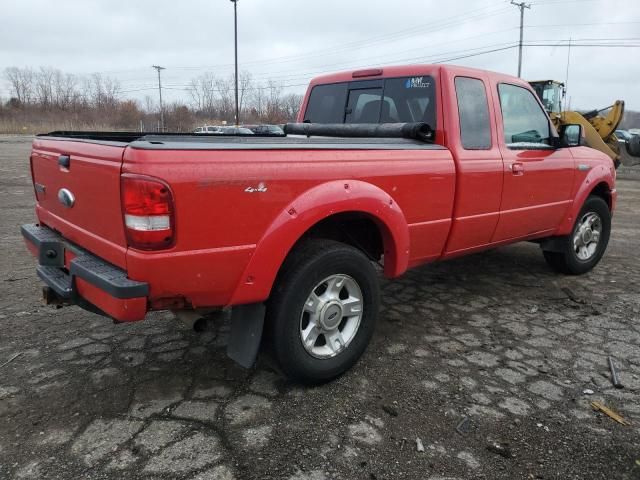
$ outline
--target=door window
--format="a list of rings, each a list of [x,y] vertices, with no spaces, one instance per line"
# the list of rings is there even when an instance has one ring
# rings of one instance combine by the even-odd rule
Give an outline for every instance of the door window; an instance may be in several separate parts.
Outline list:
[[[470,150],[491,149],[491,140],[490,121],[487,98],[484,83],[478,79],[466,77],[455,77],[455,84],[458,106],[461,142],[464,149]]]
[[[506,146],[513,149],[550,149],[550,124],[548,118],[531,91],[525,88],[508,84],[499,84],[498,89],[503,121],[504,134]]]

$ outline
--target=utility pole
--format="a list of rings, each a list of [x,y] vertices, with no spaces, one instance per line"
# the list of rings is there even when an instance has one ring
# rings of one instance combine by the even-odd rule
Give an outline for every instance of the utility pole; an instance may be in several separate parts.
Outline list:
[[[523,32],[524,10],[525,8],[530,9],[532,4],[528,4],[523,1],[523,2],[518,3],[513,0],[511,0],[511,4],[518,7],[520,10],[520,29],[519,44],[518,67],[518,71],[517,76],[519,77],[521,76],[522,58],[523,36]]]
[[[160,113],[160,122],[161,130],[163,133],[165,128],[164,119],[164,115],[162,97],[161,74],[161,70],[163,70],[166,68],[156,65],[154,65],[151,67],[157,70],[158,78],[159,99]]]
[[[230,0],[234,5],[234,36],[235,58],[235,125],[238,126],[240,121],[239,114],[239,108],[238,85],[238,51],[237,28],[237,4],[238,0]]]

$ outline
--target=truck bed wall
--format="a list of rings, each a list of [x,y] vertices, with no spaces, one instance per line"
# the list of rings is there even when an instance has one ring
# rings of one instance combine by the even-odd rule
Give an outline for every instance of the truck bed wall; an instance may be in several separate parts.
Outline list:
[[[454,197],[455,172],[452,156],[445,148],[425,146],[411,149],[296,149],[248,150],[173,149],[166,145],[159,149],[128,148],[124,156],[122,172],[153,176],[168,181],[174,193],[176,213],[176,245],[171,250],[152,254],[128,251],[127,268],[131,278],[147,282],[152,276],[151,295],[155,298],[170,297],[189,291],[189,302],[195,305],[227,305],[238,284],[245,285],[249,292],[243,294],[243,302],[266,300],[277,271],[273,267],[244,276],[245,270],[266,233],[282,212],[295,211],[290,224],[279,227],[285,229],[304,224],[307,219],[305,194],[317,195],[319,186],[358,180],[385,193],[384,202],[394,202],[408,224],[409,244],[405,248],[409,266],[438,257],[441,253],[449,231]],[[291,247],[287,242],[268,254],[272,257],[270,264],[279,266]],[[337,212],[328,207],[323,213],[323,219]],[[352,211],[359,211],[358,200],[349,204]],[[387,206],[380,200],[379,212]]]

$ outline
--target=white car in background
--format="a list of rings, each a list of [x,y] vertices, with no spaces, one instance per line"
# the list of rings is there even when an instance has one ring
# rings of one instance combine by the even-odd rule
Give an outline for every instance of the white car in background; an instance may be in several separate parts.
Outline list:
[[[214,126],[204,126],[202,127],[197,127],[194,131],[193,133],[198,134],[221,134],[222,132],[222,127]]]

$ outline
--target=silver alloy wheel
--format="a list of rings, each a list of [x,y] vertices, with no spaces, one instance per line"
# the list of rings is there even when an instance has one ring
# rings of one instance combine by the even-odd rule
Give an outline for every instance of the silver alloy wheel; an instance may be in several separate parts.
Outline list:
[[[363,313],[363,294],[357,282],[349,275],[337,274],[325,278],[313,288],[305,303],[300,320],[300,337],[305,350],[314,357],[323,359],[332,358],[347,348],[358,332]]]
[[[602,222],[600,216],[594,212],[587,212],[581,219],[575,232],[573,239],[573,245],[574,251],[579,260],[586,261],[593,257],[596,252],[602,232]]]

